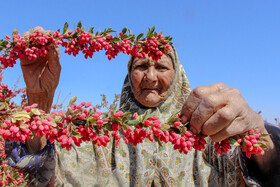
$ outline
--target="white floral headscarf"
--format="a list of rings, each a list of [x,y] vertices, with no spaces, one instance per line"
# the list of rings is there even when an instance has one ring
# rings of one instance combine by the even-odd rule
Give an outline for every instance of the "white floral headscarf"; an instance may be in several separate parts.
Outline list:
[[[171,50],[172,51],[168,54],[171,58],[175,69],[175,74],[173,82],[170,88],[169,93],[166,99],[157,107],[152,109],[155,113],[155,115],[159,116],[161,120],[165,120],[169,118],[173,114],[181,110],[183,104],[187,98],[190,92],[190,87],[189,82],[184,69],[178,58],[177,52],[173,46]],[[132,89],[130,77],[130,72],[132,63],[134,58],[130,57],[128,64],[128,73],[125,79],[122,90],[121,96],[120,107],[121,105],[124,112],[136,112],[140,114],[144,113],[149,108],[142,105],[135,99]]]

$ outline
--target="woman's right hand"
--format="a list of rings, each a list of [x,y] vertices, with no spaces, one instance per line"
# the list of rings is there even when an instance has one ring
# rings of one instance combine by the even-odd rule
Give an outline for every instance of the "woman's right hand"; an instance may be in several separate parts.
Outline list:
[[[60,51],[58,45],[50,49],[46,57],[39,57],[34,60],[30,60],[27,58],[22,59],[20,63],[27,89],[28,106],[37,103],[38,107],[46,112],[50,112],[53,99],[56,88],[59,82],[60,74],[61,70],[60,59]],[[32,139],[27,141],[26,144],[27,148],[30,153],[34,153],[44,148],[47,142],[45,137],[35,137]],[[53,31],[46,31],[41,27],[35,27],[33,31],[38,31],[45,34],[49,34]],[[22,35],[29,38],[30,32],[26,32]]]
[[[20,63],[27,89],[28,104],[30,105],[37,102],[39,108],[48,112],[50,111],[54,93],[58,84],[60,76],[61,69],[60,60],[60,51],[58,45],[50,49],[46,57],[39,57],[34,60],[30,60],[27,58],[22,59]],[[46,31],[41,27],[35,27],[34,30],[35,32],[38,31],[45,34],[49,34],[53,31]],[[22,36],[27,37],[30,35],[30,32],[25,32]],[[47,102],[48,104],[44,103]]]

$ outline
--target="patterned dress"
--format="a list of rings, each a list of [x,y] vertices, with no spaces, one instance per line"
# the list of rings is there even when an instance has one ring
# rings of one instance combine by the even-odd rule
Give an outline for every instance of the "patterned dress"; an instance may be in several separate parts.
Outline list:
[[[48,143],[46,147],[38,153],[33,155],[28,154],[23,144],[7,141],[6,146],[6,151],[11,165],[30,173],[34,186],[45,186],[49,181],[55,169],[55,186],[61,186],[68,187],[73,186],[77,187],[100,186],[121,186],[125,187],[134,186],[180,186],[184,187],[198,186],[232,187],[241,186],[259,186],[257,182],[251,179],[246,170],[246,164],[243,155],[238,148],[234,148],[227,153],[221,156],[215,153],[213,145],[209,139],[205,150],[201,151],[191,150],[186,154],[182,154],[173,149],[172,143],[163,143],[162,147],[155,142],[151,142],[147,139],[142,143],[135,146],[131,144],[126,144],[122,138],[118,146],[115,145],[115,140],[111,139],[107,147],[98,147],[89,142],[83,142],[79,148],[75,146],[69,151],[62,149],[58,146]],[[169,92],[169,96],[157,107],[152,109],[162,122],[171,116],[170,115],[181,110],[182,106],[190,92],[190,86],[184,70],[179,60],[174,47],[172,51],[169,55],[173,62],[175,72],[175,76]],[[148,109],[137,102],[134,97],[131,86],[129,73],[128,73],[123,86],[121,98],[121,104],[124,112],[128,111],[142,113]],[[133,57],[131,57],[128,64],[128,72],[130,71]]]

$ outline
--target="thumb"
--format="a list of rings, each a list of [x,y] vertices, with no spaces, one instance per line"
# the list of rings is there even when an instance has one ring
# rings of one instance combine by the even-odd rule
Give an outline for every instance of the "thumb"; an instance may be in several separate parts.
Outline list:
[[[60,53],[59,46],[55,46],[57,47],[53,47],[49,50],[48,55],[48,64],[51,71],[54,72],[58,69],[60,72],[61,67],[60,62]]]

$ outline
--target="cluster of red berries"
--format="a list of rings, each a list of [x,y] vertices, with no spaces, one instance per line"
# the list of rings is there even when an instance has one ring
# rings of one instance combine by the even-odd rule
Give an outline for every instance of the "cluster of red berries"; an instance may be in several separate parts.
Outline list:
[[[221,155],[224,153],[227,153],[231,148],[230,142],[229,139],[226,139],[220,142],[216,142],[214,146],[216,152]]]
[[[6,85],[0,82],[0,111],[6,112],[5,111],[5,106],[6,108],[8,104],[9,106],[9,108],[12,109],[16,107],[16,105],[13,100],[12,102],[11,99],[15,97],[19,94],[22,93],[21,97],[25,92],[25,89],[20,89],[13,91],[9,89],[8,90],[8,85]],[[24,105],[26,101],[27,100],[24,101]],[[0,68],[0,72],[1,74],[1,70]]]
[[[260,129],[251,129],[253,130],[249,130],[243,137],[238,137],[238,139],[237,141],[241,143],[242,142],[241,146],[240,147],[242,148],[243,152],[246,152],[246,156],[249,158],[250,158],[252,154],[259,155],[263,155],[266,148],[266,146],[265,142],[263,142],[261,138],[262,136],[262,135],[259,130]]]
[[[153,116],[149,114],[138,115],[138,114],[123,113],[122,111],[111,112],[107,116],[100,112],[90,109],[91,103],[82,102],[78,105],[72,102],[67,112],[59,111],[54,111],[50,114],[44,114],[44,112],[36,108],[36,104],[24,107],[24,110],[11,115],[12,120],[8,119],[4,120],[0,130],[0,134],[6,139],[24,142],[34,136],[44,136],[52,142],[56,141],[61,143],[61,148],[71,149],[73,142],[77,147],[84,141],[90,141],[99,146],[106,146],[112,137],[115,137],[117,146],[122,137],[126,143],[131,143],[135,145],[142,142],[147,138],[151,141],[165,142],[166,143],[170,142],[174,145],[174,149],[176,149],[180,152],[188,153],[193,148],[199,150],[204,149],[206,142],[204,138],[195,135],[190,131],[188,131],[186,126],[180,122],[179,116],[175,116],[172,120],[165,124],[160,121],[157,116]],[[265,145],[258,130],[250,130],[247,134],[230,138],[239,144],[248,157],[252,154],[260,155],[264,154]],[[215,151],[219,154],[227,153],[231,146],[230,140],[227,139],[215,144]]]
[[[0,136],[0,186],[14,186],[27,185],[26,182],[26,177],[28,176],[24,176],[23,173],[14,168],[13,168],[8,165],[8,161],[6,160],[5,147],[5,143],[4,136],[5,136],[1,131]],[[8,108],[12,110],[16,108],[16,106],[14,102],[9,100],[18,94],[20,93],[24,93],[24,90],[20,89],[13,92],[9,90],[7,85],[0,83],[0,103],[1,103],[0,107],[0,112],[4,112],[0,115],[0,119],[1,127],[6,125],[8,125],[3,122],[5,119],[8,123],[8,118],[9,112],[5,110]],[[7,133],[12,133],[15,138],[17,137],[16,135],[19,130],[18,126],[14,125],[15,126],[11,125],[11,130]]]
[[[2,68],[13,67],[17,59],[21,59],[26,58],[30,59],[35,59],[40,56],[45,57],[52,46],[56,46],[60,45],[65,47],[65,53],[75,56],[79,54],[80,50],[84,54],[85,58],[92,57],[94,53],[101,50],[105,50],[109,60],[116,57],[119,52],[141,58],[146,54],[156,60],[160,59],[163,54],[169,53],[170,49],[171,37],[166,37],[160,33],[154,32],[154,28],[149,30],[146,37],[144,38],[142,33],[136,40],[135,35],[129,34],[130,35],[125,34],[127,29],[123,30],[119,35],[113,36],[109,33],[116,32],[111,29],[95,34],[89,31],[89,32],[84,31],[84,28],[78,27],[74,31],[70,30],[67,30],[68,25],[62,35],[59,30],[48,34],[36,31],[27,36],[21,36],[18,32],[12,36],[12,41],[10,36],[6,35],[6,40],[3,40],[0,47],[0,61],[2,65]]]
[[[6,35],[7,42],[6,46],[1,47],[5,54],[1,54],[0,57],[2,68],[13,67],[16,62],[17,59],[21,59],[28,58],[29,60],[34,59],[35,59],[40,56],[45,57],[48,53],[48,52],[51,48],[51,44],[56,45],[63,43],[59,40],[58,40],[50,35],[47,35],[40,32],[33,32],[35,33],[31,33],[28,37],[23,37],[18,33],[12,36],[12,42],[10,36]]]

